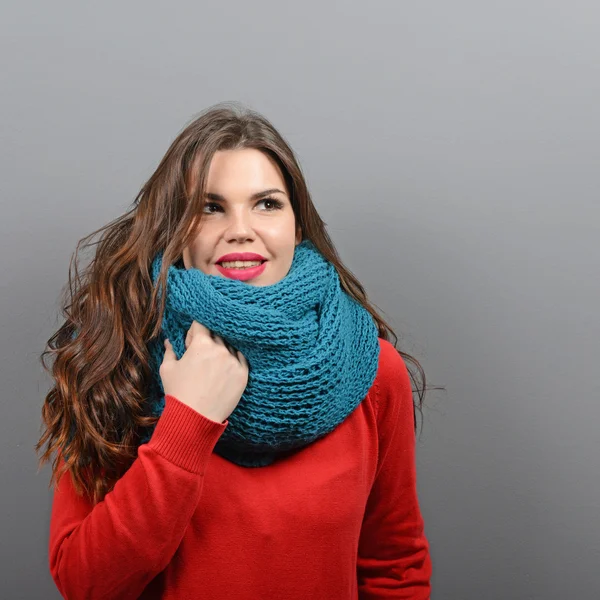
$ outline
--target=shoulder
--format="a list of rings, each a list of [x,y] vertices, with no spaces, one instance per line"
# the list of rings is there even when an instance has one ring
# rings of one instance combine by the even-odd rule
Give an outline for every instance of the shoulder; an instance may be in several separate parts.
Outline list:
[[[403,358],[391,342],[378,337],[380,350],[377,374],[374,382],[380,390],[392,387],[401,388],[403,392],[410,391],[410,378],[406,364]]]
[[[373,384],[376,410],[378,414],[383,413],[388,416],[392,414],[398,416],[401,412],[409,413],[412,418],[413,404],[412,390],[410,376],[405,361],[393,344],[386,340],[378,337],[380,349],[377,374]]]

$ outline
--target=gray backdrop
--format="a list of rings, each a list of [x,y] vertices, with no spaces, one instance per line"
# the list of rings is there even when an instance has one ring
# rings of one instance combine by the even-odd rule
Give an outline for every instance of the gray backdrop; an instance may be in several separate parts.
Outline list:
[[[418,444],[419,495],[432,551],[434,600],[600,598],[600,482],[599,387],[600,209],[598,202],[600,151],[600,11],[596,2],[514,1],[298,2],[106,2],[90,9],[85,2],[3,2],[0,23],[1,130],[0,316],[3,339],[0,356],[3,414],[0,432],[0,597],[11,600],[59,598],[46,566],[50,499],[48,467],[37,474],[33,446],[39,435],[41,403],[49,385],[37,355],[57,325],[57,299],[77,240],[125,211],[177,132],[201,109],[222,100],[238,100],[270,117],[298,152],[315,201],[342,256],[401,335],[403,348],[420,358],[431,383],[447,389],[429,394],[424,430]]]

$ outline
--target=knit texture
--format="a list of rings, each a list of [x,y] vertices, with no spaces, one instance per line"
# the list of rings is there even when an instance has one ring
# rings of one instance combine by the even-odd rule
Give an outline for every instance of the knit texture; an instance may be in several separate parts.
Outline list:
[[[245,356],[249,364],[248,382],[239,403],[228,419],[228,425],[216,444],[213,452],[241,466],[253,467],[264,466],[319,439],[337,427],[364,399],[376,376],[379,354],[378,329],[369,312],[342,289],[336,268],[321,255],[309,239],[296,245],[290,270],[282,280],[267,286],[256,286],[237,280],[215,275],[208,275],[196,268],[185,269],[174,265],[169,266],[166,290],[166,303],[160,335],[149,343],[153,376],[152,414],[159,416],[166,405],[159,370],[165,352],[163,339],[168,338],[178,359],[185,353],[185,336],[193,320],[200,322]],[[152,277],[156,285],[162,262],[163,252],[159,251],[152,262]],[[151,432],[141,442],[150,440]]]

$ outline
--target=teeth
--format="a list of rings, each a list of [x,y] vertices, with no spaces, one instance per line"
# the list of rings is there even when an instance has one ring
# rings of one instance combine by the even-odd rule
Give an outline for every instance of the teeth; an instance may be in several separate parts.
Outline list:
[[[243,268],[261,265],[261,261],[226,261],[221,263],[222,266],[226,268]]]

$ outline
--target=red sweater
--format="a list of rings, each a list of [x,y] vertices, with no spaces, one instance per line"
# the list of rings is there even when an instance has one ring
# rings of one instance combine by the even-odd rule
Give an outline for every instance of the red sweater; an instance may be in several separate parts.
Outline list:
[[[65,599],[272,600],[330,600],[429,599],[430,593],[431,560],[417,496],[412,391],[406,365],[391,343],[380,338],[380,356],[377,377],[369,392],[352,414],[332,432],[287,458],[266,467],[242,468],[213,453],[213,447],[229,423],[216,423],[169,395],[150,442],[139,447],[137,459],[101,502],[94,506],[74,492],[70,475],[62,477],[55,489],[50,523],[49,562],[51,576]]]

